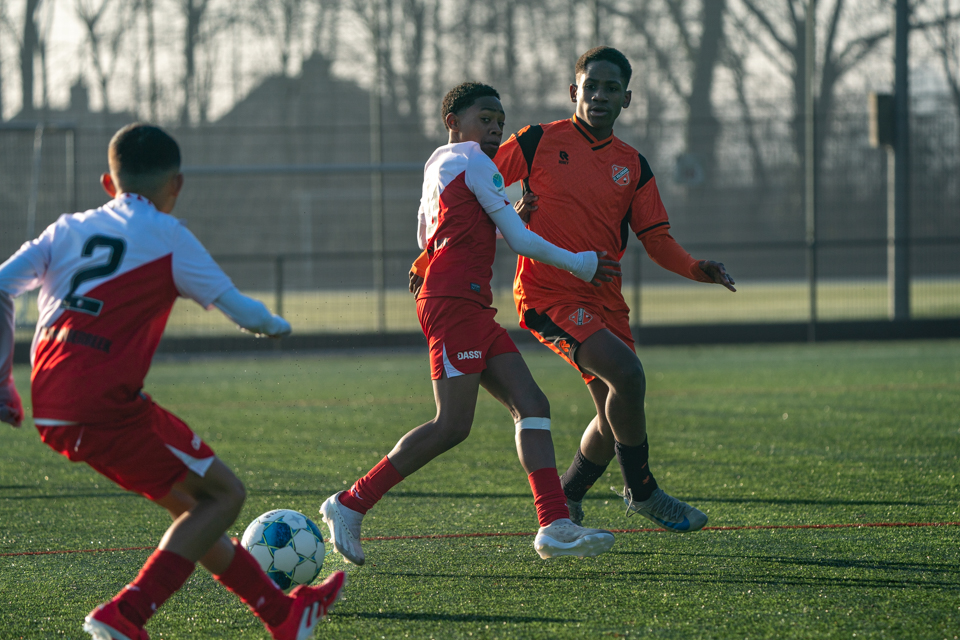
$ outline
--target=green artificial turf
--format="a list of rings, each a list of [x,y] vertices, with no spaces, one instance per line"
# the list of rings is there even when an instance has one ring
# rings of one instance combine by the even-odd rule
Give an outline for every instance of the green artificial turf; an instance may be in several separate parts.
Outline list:
[[[317,632],[316,638],[958,638],[960,626],[960,526],[812,529],[732,529],[677,535],[660,532],[620,533],[612,552],[594,559],[539,560],[529,536],[366,541],[367,566],[356,568],[329,554],[323,572],[344,568],[350,577],[345,599]],[[644,349],[652,468],[665,490],[707,511],[712,526],[960,522],[960,341]],[[150,373],[146,391],[187,421],[245,482],[249,496],[233,535],[257,515],[272,508],[296,508],[318,521],[321,501],[350,484],[385,455],[404,432],[434,416],[426,355],[418,351],[160,362]],[[0,428],[0,553],[144,547],[156,544],[169,522],[165,512],[46,448],[30,424],[18,431]],[[515,456],[513,423],[501,405],[482,394],[471,438],[398,486],[364,520],[364,536],[515,532],[534,532],[537,525],[528,483]],[[133,578],[150,550],[121,550],[101,553],[0,556],[0,638],[82,638],[81,618]],[[200,569],[147,625],[152,638],[267,638],[264,630],[236,599]],[[524,355],[552,404],[554,438],[561,467],[568,465],[593,407],[579,376],[557,357],[538,348]],[[648,521],[624,518],[622,503],[608,488],[621,484],[615,463],[584,501],[588,525],[617,529],[647,528]],[[27,387],[28,370],[15,370],[21,390]]]

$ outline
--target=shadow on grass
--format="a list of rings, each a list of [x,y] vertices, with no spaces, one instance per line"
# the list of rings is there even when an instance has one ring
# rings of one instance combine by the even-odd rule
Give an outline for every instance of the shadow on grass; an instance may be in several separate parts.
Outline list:
[[[521,574],[509,575],[499,574],[495,575],[446,573],[425,573],[383,572],[400,578],[431,579],[462,579],[496,581],[495,586],[502,586],[503,582],[514,581],[526,583],[535,582],[574,582],[578,584],[589,578],[611,582],[636,583],[639,578],[667,583],[696,585],[701,586],[709,584],[719,585],[819,587],[893,589],[907,590],[920,589],[930,589],[960,592],[960,575],[956,581],[931,581],[897,578],[833,577],[820,574],[806,576],[793,574],[752,576],[737,577],[711,573],[705,570],[686,572],[674,572],[614,569],[598,571],[578,571],[576,575],[556,576],[537,576]],[[766,561],[777,562],[774,558],[760,558]]]
[[[696,553],[660,553],[666,555],[678,557],[688,557],[698,560],[708,558],[741,562],[760,562],[791,566],[851,569],[877,571],[920,572],[951,574],[957,576],[960,585],[960,574],[958,574],[956,565],[950,563],[932,562],[928,563],[864,560],[834,557],[810,558],[802,558],[778,556],[736,555]],[[624,554],[651,555],[630,551],[620,552]]]
[[[906,506],[911,507],[944,506],[950,504],[942,502],[922,502],[918,501],[910,502],[895,500],[886,501],[882,500],[857,500],[835,499],[809,499],[748,497],[740,498],[720,498],[701,496],[690,496],[680,498],[690,502],[699,502],[741,504],[751,504],[755,503],[766,504],[791,505],[834,506]]]
[[[80,492],[76,493],[69,493],[47,494],[28,496],[2,496],[2,500],[50,500],[63,499],[86,498],[123,498],[132,497],[141,498],[139,494],[131,492]]]
[[[342,618],[354,618],[436,622],[473,622],[496,623],[564,623],[581,621],[577,619],[554,618],[527,616],[501,616],[470,614],[443,614],[399,612],[379,612],[377,613],[356,613],[340,616]]]

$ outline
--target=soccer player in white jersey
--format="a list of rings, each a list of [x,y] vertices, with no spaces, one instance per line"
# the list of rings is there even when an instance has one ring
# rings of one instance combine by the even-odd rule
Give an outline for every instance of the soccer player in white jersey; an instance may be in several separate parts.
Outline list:
[[[178,144],[155,125],[131,124],[118,131],[109,144],[109,172],[100,179],[111,200],[98,209],[62,216],[0,266],[0,419],[18,428],[24,415],[11,372],[14,331],[13,297],[39,287],[39,319],[31,350],[33,417],[43,442],[73,461],[83,462],[127,490],[138,492],[170,512],[174,521],[134,581],[109,602],[87,615],[83,628],[97,640],[148,640],[145,623],[188,578],[198,562],[249,606],[276,640],[304,640],[339,597],[345,576],[338,571],[318,587],[301,586],[288,596],[278,589],[244,548],[224,534],[239,514],[246,495],[242,483],[185,423],[156,404],[141,388],[176,297],[192,298],[205,308],[217,307],[245,330],[275,338],[290,333],[290,325],[259,302],[242,295],[189,230],[171,214],[183,184]]]
[[[580,527],[571,521],[558,476],[550,430],[549,405],[505,329],[495,322],[490,281],[496,248],[497,226],[513,251],[569,271],[585,281],[600,285],[619,275],[619,263],[603,259],[593,250],[575,254],[551,245],[525,228],[505,196],[502,178],[491,160],[500,145],[505,115],[495,89],[479,83],[464,83],[451,90],[443,100],[442,115],[450,143],[437,149],[426,164],[419,216],[418,240],[428,257],[425,280],[417,301],[418,316],[429,345],[437,417],[405,434],[388,455],[347,491],[332,495],[320,508],[335,547],[348,561],[361,565],[366,561],[360,542],[362,516],[396,484],[469,436],[480,385],[509,409],[514,421],[517,451],[533,491],[540,528],[533,544],[543,559],[563,555],[594,556],[609,550],[615,541],[611,532]]]

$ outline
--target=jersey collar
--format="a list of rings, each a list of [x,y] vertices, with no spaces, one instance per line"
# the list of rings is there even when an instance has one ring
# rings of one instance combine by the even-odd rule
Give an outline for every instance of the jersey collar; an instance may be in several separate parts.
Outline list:
[[[127,192],[119,193],[115,198],[117,200],[127,202],[137,201],[145,203],[156,209],[156,205],[149,199],[139,194]]]
[[[599,150],[611,144],[614,138],[613,132],[611,130],[611,135],[602,140],[598,140],[593,136],[587,130],[574,114],[571,119],[571,121],[575,129],[583,136],[594,151]]]

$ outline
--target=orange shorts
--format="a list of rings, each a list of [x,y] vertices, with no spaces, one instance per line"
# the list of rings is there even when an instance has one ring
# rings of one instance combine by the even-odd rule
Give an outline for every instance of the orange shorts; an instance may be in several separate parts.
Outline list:
[[[152,500],[160,499],[168,494],[174,484],[183,480],[190,469],[202,477],[215,459],[215,453],[181,420],[148,399],[151,406],[142,414],[133,419],[115,423],[98,423],[61,426],[37,426],[42,441],[74,462],[85,462],[95,470],[126,490],[137,492]]]
[[[421,326],[428,341],[431,366],[431,378],[435,380],[482,372],[487,366],[487,359],[501,354],[519,352],[506,330],[494,320],[497,310],[466,298],[442,297],[430,297],[417,300],[417,311]]]
[[[521,306],[521,315],[520,326],[531,331],[538,340],[559,355],[581,373],[585,383],[590,383],[595,377],[582,371],[576,362],[577,352],[581,344],[588,338],[597,332],[607,328],[635,352],[634,342],[629,322],[629,310],[613,310],[591,304],[574,302],[562,303],[538,309]]]

